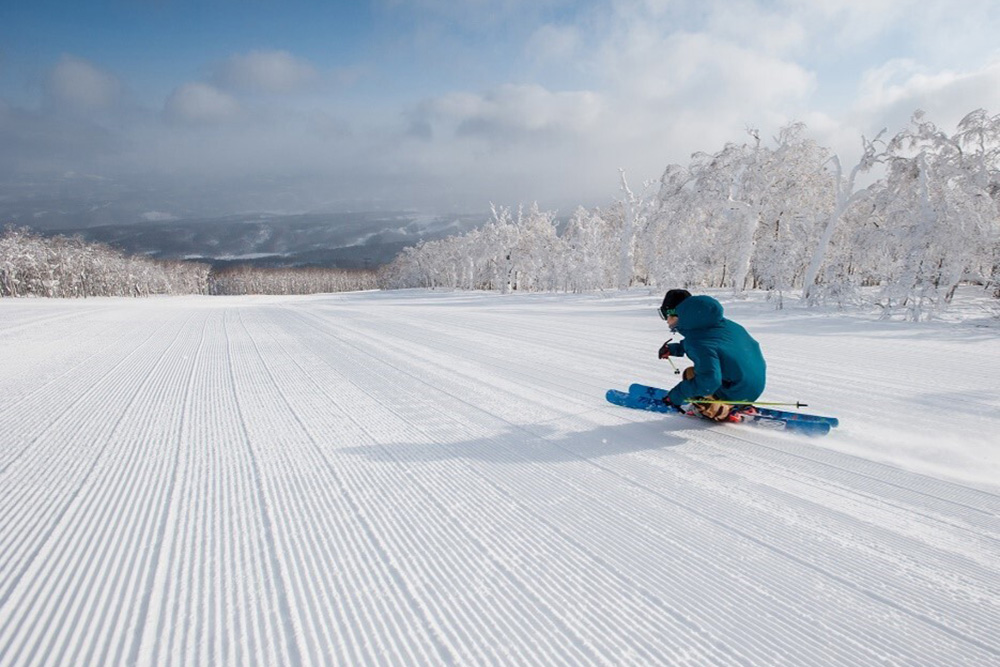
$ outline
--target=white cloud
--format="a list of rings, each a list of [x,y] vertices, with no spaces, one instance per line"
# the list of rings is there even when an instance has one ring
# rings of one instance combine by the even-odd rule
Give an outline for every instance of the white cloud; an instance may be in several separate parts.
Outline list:
[[[195,82],[183,85],[178,88],[170,95],[165,104],[164,111],[166,118],[172,121],[195,124],[210,123],[216,123],[232,119],[239,113],[239,103],[231,96],[208,84]]]
[[[575,134],[594,128],[602,113],[603,103],[599,95],[589,91],[552,92],[539,85],[504,85],[483,94],[462,92],[450,94],[425,102],[415,115],[418,122],[444,128],[460,136],[485,138],[489,140],[506,141],[529,136]]]
[[[601,204],[617,194],[617,167],[626,168],[631,183],[657,177],[669,163],[687,163],[692,151],[719,151],[727,141],[746,141],[745,127],[758,127],[765,139],[790,120],[805,121],[812,136],[850,163],[864,133],[870,138],[883,127],[895,134],[919,107],[946,132],[975,107],[1000,112],[1000,57],[988,63],[983,54],[995,49],[1000,13],[986,11],[995,0],[972,0],[956,9],[945,0],[614,0],[570,5],[567,0],[401,0],[376,3],[390,25],[369,65],[338,68],[336,62],[313,63],[281,50],[247,50],[207,69],[207,79],[177,87],[162,106],[162,116],[133,107],[108,124],[101,115],[55,114],[19,101],[0,101],[0,166],[23,170],[26,164],[130,174],[174,175],[181,200],[199,187],[238,202],[251,194],[312,190],[325,200],[348,196],[403,205],[446,199],[474,205],[492,200]],[[111,75],[78,59],[68,58],[52,72],[45,99],[66,109],[121,107],[121,84]],[[141,211],[183,211],[180,203],[153,201]],[[379,86],[351,86],[362,75]],[[412,46],[420,37],[433,41],[433,48]]]
[[[856,48],[861,44],[882,38],[895,27],[909,23],[940,0],[786,0],[787,10],[795,19],[807,28],[812,38],[842,50]]]
[[[285,93],[302,89],[318,79],[318,73],[315,67],[307,61],[297,58],[285,51],[256,51],[245,54],[232,56],[218,67],[212,81],[221,88],[240,91],[271,93]]]
[[[601,54],[600,66],[617,90],[618,97],[628,105],[653,105],[664,109],[678,108],[712,114],[738,109],[750,114],[763,107],[798,106],[815,87],[815,77],[810,71],[794,62],[741,46],[706,33],[681,33],[665,35],[643,26],[628,32],[627,47],[617,49],[614,44],[607,44]]]
[[[775,12],[753,0],[729,0],[712,5],[706,24],[706,32],[716,38],[766,54],[775,56],[800,51],[808,44],[808,30],[799,17],[787,12]]]
[[[537,29],[529,39],[526,46],[526,50],[530,57],[540,61],[567,61],[576,55],[582,44],[582,38],[581,31],[574,26],[546,24]]]
[[[122,93],[122,85],[119,79],[111,74],[82,59],[69,55],[64,55],[49,74],[46,84],[46,91],[49,98],[57,107],[77,111],[103,111],[113,108],[120,100]]]
[[[906,89],[911,86],[913,80],[924,76],[924,69],[915,60],[901,58],[891,60],[877,67],[866,70],[861,77],[856,105],[860,109],[874,109],[887,106],[907,95]]]
[[[929,120],[946,131],[953,131],[958,122],[969,112],[981,107],[996,112],[1000,107],[1000,58],[976,70],[963,72],[943,71],[934,72],[911,60],[894,60],[865,72],[852,116],[859,121],[885,125],[892,132],[902,128],[916,109],[927,111]]]
[[[934,69],[953,68],[967,68],[981,62],[983,58],[1000,54],[996,36],[1000,28],[1000,14],[995,0],[966,0],[959,4],[951,0],[783,0],[781,11],[804,27],[813,57],[820,59],[842,56],[847,58],[847,66],[862,59],[870,62],[873,57],[888,60],[894,58],[913,58]]]

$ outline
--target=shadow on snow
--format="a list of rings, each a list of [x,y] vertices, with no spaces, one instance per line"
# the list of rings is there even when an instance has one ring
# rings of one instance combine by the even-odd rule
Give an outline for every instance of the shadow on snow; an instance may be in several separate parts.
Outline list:
[[[337,452],[362,457],[374,462],[423,463],[459,459],[468,459],[500,464],[551,463],[580,461],[668,449],[689,442],[680,432],[714,427],[686,418],[668,416],[662,419],[604,426],[589,431],[568,433],[543,424],[516,426],[495,434],[463,441],[442,443],[410,442],[365,445],[342,448]]]

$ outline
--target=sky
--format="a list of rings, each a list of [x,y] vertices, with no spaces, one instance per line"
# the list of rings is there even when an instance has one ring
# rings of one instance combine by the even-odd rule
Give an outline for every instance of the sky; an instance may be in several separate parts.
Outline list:
[[[144,220],[268,211],[282,213],[394,209],[439,213],[487,210],[490,204],[535,203],[568,215],[576,205],[605,205],[618,196],[622,168],[635,191],[696,151],[715,152],[755,128],[768,138],[789,122],[804,122],[810,136],[851,164],[861,155],[861,137],[902,130],[916,109],[947,132],[975,108],[1000,114],[1000,3],[996,0],[622,0],[358,0],[354,2],[306,2],[298,0],[131,0],[76,2],[0,0],[0,204],[66,207],[126,203]]]

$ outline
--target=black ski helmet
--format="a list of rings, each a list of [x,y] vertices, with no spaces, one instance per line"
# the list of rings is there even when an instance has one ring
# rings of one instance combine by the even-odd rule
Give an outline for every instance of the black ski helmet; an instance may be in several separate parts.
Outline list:
[[[671,289],[666,293],[659,311],[661,318],[665,319],[669,316],[677,314],[675,312],[678,305],[686,299],[691,296],[691,293],[683,289]]]

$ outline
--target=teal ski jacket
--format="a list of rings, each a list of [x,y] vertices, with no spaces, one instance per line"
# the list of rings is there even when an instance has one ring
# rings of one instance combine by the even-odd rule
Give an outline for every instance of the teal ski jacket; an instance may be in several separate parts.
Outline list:
[[[723,317],[723,307],[715,298],[705,295],[688,297],[678,305],[676,331],[685,336],[682,341],[668,345],[671,356],[687,356],[695,366],[695,377],[691,380],[684,380],[670,390],[669,399],[675,405],[680,405],[698,397],[713,396],[719,400],[754,401],[763,393],[766,377],[766,364],[758,342],[740,325]]]

